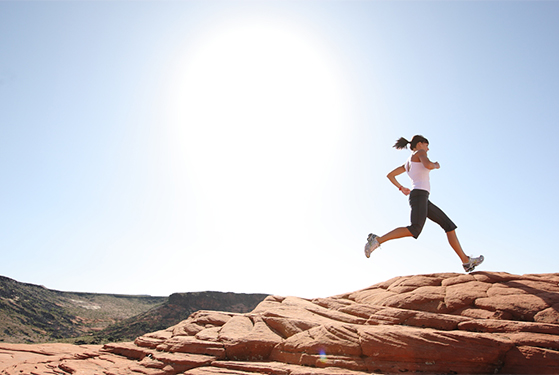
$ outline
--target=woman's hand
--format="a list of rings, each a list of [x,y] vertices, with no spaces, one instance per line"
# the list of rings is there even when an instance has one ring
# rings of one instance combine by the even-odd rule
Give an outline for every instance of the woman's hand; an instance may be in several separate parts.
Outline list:
[[[405,195],[408,196],[410,194],[411,190],[408,188],[402,186],[399,190]]]

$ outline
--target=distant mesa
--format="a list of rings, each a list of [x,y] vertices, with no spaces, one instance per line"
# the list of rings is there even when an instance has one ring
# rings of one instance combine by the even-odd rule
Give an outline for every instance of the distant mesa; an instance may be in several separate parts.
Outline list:
[[[284,375],[351,375],[376,373],[535,374],[556,374],[559,367],[559,274],[512,275],[507,273],[476,272],[471,274],[448,273],[398,277],[361,290],[327,298],[307,299],[292,297],[269,296],[250,312],[242,313],[205,310],[196,311],[185,320],[168,328],[137,337],[134,341],[87,346],[56,344],[36,345],[0,344],[0,374],[38,373],[43,374],[129,373],[206,375],[210,374],[247,375],[265,374]]]

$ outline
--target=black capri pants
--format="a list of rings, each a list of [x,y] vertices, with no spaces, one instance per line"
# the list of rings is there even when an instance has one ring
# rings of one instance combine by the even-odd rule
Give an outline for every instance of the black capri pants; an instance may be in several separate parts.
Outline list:
[[[411,209],[411,225],[407,227],[412,234],[414,238],[418,238],[423,228],[427,218],[438,224],[448,233],[456,229],[457,227],[445,213],[435,205],[429,201],[429,191],[418,189],[411,190],[409,197],[409,202]]]

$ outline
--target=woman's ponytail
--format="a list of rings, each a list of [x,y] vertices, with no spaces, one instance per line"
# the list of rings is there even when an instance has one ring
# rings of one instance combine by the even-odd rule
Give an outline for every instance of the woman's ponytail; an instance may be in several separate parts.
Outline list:
[[[402,137],[397,140],[393,147],[397,149],[402,149],[407,148],[407,144],[411,144],[411,148],[413,151],[416,147],[418,142],[419,143],[427,143],[428,145],[429,141],[426,138],[420,135],[414,135],[414,136],[411,141],[411,142]]]
[[[396,142],[393,147],[399,150],[402,149],[407,148],[407,146],[410,142],[403,137],[400,137]]]

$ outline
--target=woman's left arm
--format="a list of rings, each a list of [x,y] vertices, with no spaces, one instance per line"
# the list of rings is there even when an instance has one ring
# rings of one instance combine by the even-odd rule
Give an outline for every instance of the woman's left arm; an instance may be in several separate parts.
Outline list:
[[[402,185],[396,180],[396,176],[397,176],[405,172],[406,172],[404,165],[401,166],[396,168],[390,172],[387,176],[387,178],[404,194],[409,196],[410,190]]]

